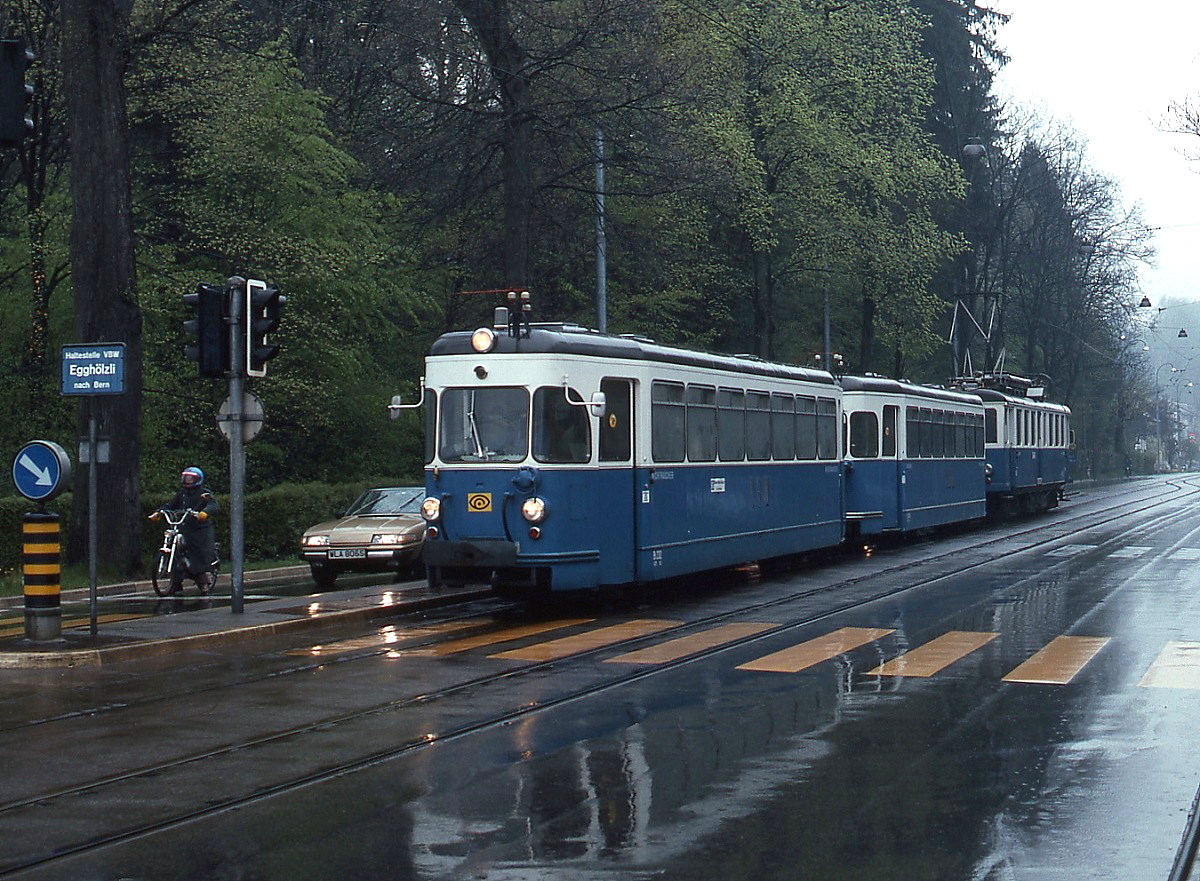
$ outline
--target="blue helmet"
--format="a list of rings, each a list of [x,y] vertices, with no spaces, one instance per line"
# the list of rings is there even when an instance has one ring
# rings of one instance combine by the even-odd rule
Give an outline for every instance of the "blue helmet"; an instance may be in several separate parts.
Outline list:
[[[200,468],[192,466],[184,469],[181,473],[182,484],[185,486],[201,485],[204,481],[204,473]]]

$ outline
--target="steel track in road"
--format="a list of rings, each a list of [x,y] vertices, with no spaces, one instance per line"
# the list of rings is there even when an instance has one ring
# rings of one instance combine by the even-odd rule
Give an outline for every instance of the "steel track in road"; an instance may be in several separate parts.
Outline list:
[[[461,682],[421,695],[391,700],[170,760],[0,805],[0,822],[25,810],[40,811],[57,800],[86,796],[133,781],[145,781],[187,768],[195,768],[243,750],[283,745],[311,734],[415,706],[450,699],[466,691],[542,673],[554,667],[583,662],[608,652],[623,652],[789,603],[842,591],[876,580],[891,581],[889,576],[932,563],[951,563],[928,577],[901,586],[881,588],[746,637],[663,664],[614,673],[603,681],[575,689],[533,705],[517,706],[432,735],[412,739],[242,793],[229,795],[199,807],[121,829],[97,832],[88,842],[61,847],[52,855],[28,859],[0,867],[0,878],[149,836],[399,758],[416,751],[530,717],[753,642],[774,636],[888,597],[908,592],[994,562],[1000,554],[956,564],[950,558],[963,554],[963,547],[917,560],[909,560],[833,583],[773,598],[638,637],[560,659],[533,663]],[[1062,541],[1111,521],[1114,517],[1143,513],[1169,500],[1179,501],[1200,493],[1195,485],[1187,481],[1167,487],[1151,498],[1140,498],[1067,517],[1053,524],[990,536],[970,545],[974,552],[1004,545],[1003,554],[1019,553]],[[331,662],[324,658],[318,663],[299,664],[258,678],[262,680],[308,671]],[[396,646],[337,657],[337,664],[370,659]],[[215,686],[151,699],[142,705],[200,694]],[[1169,525],[1174,515],[1165,513],[1148,520],[1147,528]],[[436,645],[439,640],[428,640],[424,645]],[[128,704],[108,710],[128,709]]]

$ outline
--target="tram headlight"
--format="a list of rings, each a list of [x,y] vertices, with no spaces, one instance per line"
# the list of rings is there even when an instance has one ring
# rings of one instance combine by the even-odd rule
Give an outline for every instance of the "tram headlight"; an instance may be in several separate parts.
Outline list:
[[[486,327],[482,327],[473,332],[471,339],[472,348],[479,353],[486,353],[492,351],[496,344],[497,336],[494,330]]]
[[[529,523],[538,524],[544,521],[548,513],[546,504],[543,500],[537,497],[532,497],[527,499],[522,503],[521,510],[522,515]]]
[[[427,521],[432,522],[438,520],[440,516],[440,500],[433,497],[427,497],[423,502],[421,507],[422,515]]]

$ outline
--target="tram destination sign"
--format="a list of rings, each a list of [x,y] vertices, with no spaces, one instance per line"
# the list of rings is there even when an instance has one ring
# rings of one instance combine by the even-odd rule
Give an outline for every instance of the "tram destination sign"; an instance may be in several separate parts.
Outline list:
[[[125,343],[66,344],[62,348],[61,391],[62,395],[91,395],[120,394],[124,392]]]

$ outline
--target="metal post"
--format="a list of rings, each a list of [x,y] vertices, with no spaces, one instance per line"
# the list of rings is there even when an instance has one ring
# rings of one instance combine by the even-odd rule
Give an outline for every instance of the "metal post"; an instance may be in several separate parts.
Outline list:
[[[607,331],[606,272],[605,186],[603,130],[597,125],[596,134],[596,255],[597,291],[596,295],[598,330],[603,333]]]
[[[829,280],[829,270],[826,266],[824,274],[823,295],[823,327],[824,361],[822,366],[829,372],[833,374],[831,335],[831,314]]]
[[[244,326],[246,287],[246,280],[238,275],[228,278],[230,313],[230,367],[228,424],[230,431],[230,510],[229,514],[231,582],[231,612],[238,615],[244,611],[243,573],[244,561],[244,511],[245,465],[243,423],[243,383],[246,367],[246,330]]]
[[[97,422],[95,410],[95,395],[89,397],[88,447],[89,455],[88,484],[88,532],[89,632],[92,638],[96,638],[98,631],[98,591],[97,584],[98,528],[97,505],[98,487],[97,468],[99,456],[98,451]]]

